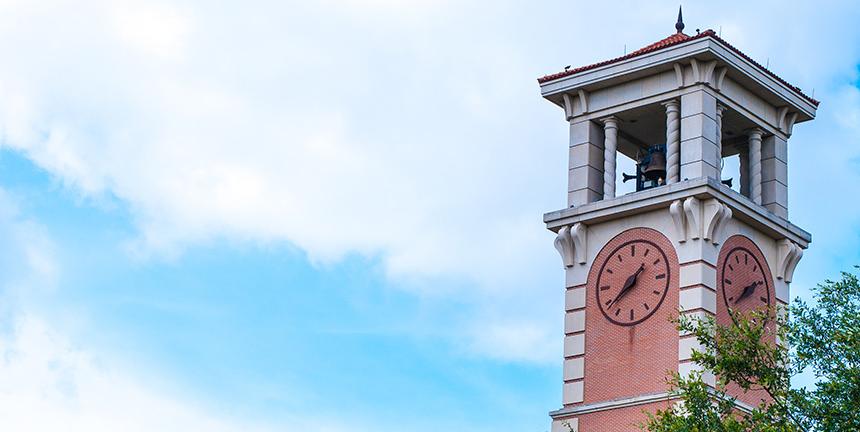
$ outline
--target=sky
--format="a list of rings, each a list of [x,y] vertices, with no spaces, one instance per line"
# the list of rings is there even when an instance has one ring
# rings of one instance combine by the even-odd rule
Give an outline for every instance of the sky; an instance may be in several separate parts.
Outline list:
[[[0,3],[0,282],[0,427],[9,431],[74,431],[546,431],[550,423],[546,412],[560,407],[563,273],[541,214],[566,206],[567,127],[560,109],[540,98],[536,77],[619,55],[673,34],[677,2],[519,2],[354,0],[206,2],[202,1],[4,1]],[[852,2],[683,2],[687,32],[708,28],[822,102],[815,121],[797,125],[789,144],[790,220],[814,235],[794,276],[793,295],[808,299],[810,287],[860,261],[860,116],[860,5]]]

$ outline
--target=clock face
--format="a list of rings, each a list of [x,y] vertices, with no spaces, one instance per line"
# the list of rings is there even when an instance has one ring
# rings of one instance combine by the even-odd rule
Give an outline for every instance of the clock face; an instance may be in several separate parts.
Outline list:
[[[611,241],[598,256],[603,260],[594,264],[600,266],[594,286],[597,303],[604,316],[613,323],[624,326],[634,325],[642,322],[655,313],[662,303],[669,289],[672,276],[666,252],[657,243],[644,239],[632,239],[613,247]]]
[[[718,264],[719,268],[719,283],[724,303],[728,311],[744,313],[756,309],[765,309],[771,305],[771,290],[770,271],[763,256],[757,247],[748,239],[742,236],[743,241],[736,241],[727,249],[721,252]]]

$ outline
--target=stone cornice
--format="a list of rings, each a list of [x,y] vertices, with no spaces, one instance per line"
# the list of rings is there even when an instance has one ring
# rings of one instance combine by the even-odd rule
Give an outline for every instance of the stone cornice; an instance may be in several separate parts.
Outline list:
[[[548,229],[557,232],[561,227],[579,223],[587,225],[623,218],[638,214],[669,207],[674,201],[692,196],[704,201],[713,198],[728,206],[732,212],[732,218],[745,223],[778,240],[786,238],[806,249],[812,240],[811,234],[782,218],[771,213],[761,206],[754,203],[746,197],[711,178],[696,178],[671,184],[574,207],[546,213],[544,219]]]

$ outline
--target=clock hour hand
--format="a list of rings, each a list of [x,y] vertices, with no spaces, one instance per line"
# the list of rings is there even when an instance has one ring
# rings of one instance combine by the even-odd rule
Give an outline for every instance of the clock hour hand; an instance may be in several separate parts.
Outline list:
[[[622,288],[613,300],[606,306],[610,306],[615,303],[627,293],[635,284],[637,280],[638,276],[644,269],[644,264],[641,264],[639,268],[635,273],[628,277],[624,284]]]
[[[734,303],[736,304],[743,299],[753,294],[755,290],[756,287],[761,284],[761,281],[756,281],[745,287],[744,288],[740,296],[736,299]]]

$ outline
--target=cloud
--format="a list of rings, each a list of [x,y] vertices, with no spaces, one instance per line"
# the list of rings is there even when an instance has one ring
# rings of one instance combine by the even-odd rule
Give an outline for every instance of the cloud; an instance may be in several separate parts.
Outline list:
[[[19,66],[0,73],[3,100],[0,113],[6,144],[22,152],[83,196],[114,195],[130,205],[141,232],[134,246],[141,254],[176,254],[189,245],[224,236],[257,242],[288,241],[308,252],[312,259],[329,263],[351,252],[384,256],[387,269],[396,274],[487,276],[487,250],[508,250],[520,258],[541,237],[503,230],[524,228],[521,213],[500,214],[516,206],[506,200],[514,179],[504,180],[502,173],[523,171],[512,156],[526,152],[525,145],[506,149],[501,161],[492,142],[481,142],[471,127],[488,127],[488,137],[504,135],[500,115],[482,119],[473,126],[465,119],[438,126],[440,117],[428,94],[439,91],[453,111],[482,111],[500,97],[481,90],[483,77],[467,77],[453,89],[445,78],[423,89],[431,71],[453,67],[453,58],[420,73],[405,71],[423,60],[420,53],[402,52],[404,59],[390,58],[395,53],[356,54],[377,41],[356,35],[354,41],[317,33],[301,20],[322,18],[316,10],[294,17],[292,8],[270,11],[287,21],[281,25],[262,21],[258,30],[242,26],[242,11],[220,10],[221,14],[239,13],[235,29],[220,27],[222,17],[200,7],[186,10],[159,4],[113,6],[95,1],[78,10],[76,3],[57,2],[54,8],[2,10],[6,24],[29,21],[33,28],[15,28],[15,35],[30,41],[25,53],[8,41],[2,48],[8,57],[20,57]],[[401,70],[385,80],[384,61]],[[67,12],[79,19],[63,20],[57,30],[55,17]],[[388,80],[390,85],[412,87],[381,94]],[[30,70],[64,72],[31,76]]]
[[[140,363],[134,352],[124,357],[134,364],[121,363],[115,354],[93,351],[75,330],[87,316],[57,316],[56,311],[41,307],[40,299],[62,288],[62,267],[54,253],[55,245],[43,226],[21,214],[15,198],[0,188],[0,236],[4,241],[0,257],[0,429],[33,432],[62,430],[71,431],[237,431],[317,431],[331,432],[368,430],[356,422],[346,425],[334,419],[287,413],[271,416],[262,413],[246,414],[241,418],[218,411],[217,405],[198,394],[179,387],[168,377]]]
[[[67,340],[44,321],[34,316],[24,315],[17,317],[13,331],[0,339],[0,419],[3,429],[29,431],[79,430],[92,431],[149,431],[153,430],[172,431],[202,430],[215,431],[253,430],[271,430],[258,425],[236,422],[217,416],[165,392],[154,391],[136,380],[101,364],[87,352],[73,348]]]
[[[113,196],[127,205],[139,231],[129,248],[141,257],[175,257],[188,247],[222,239],[255,244],[290,243],[305,252],[323,266],[352,253],[378,258],[390,276],[432,294],[469,300],[498,331],[473,332],[475,348],[492,353],[503,334],[510,358],[534,357],[517,353],[559,351],[560,339],[550,346],[547,330],[561,321],[544,318],[560,307],[561,274],[549,234],[542,229],[540,213],[564,207],[566,130],[559,110],[540,100],[534,78],[571,62],[589,63],[653,41],[672,31],[674,6],[666,6],[666,17],[642,16],[636,7],[614,7],[612,37],[593,37],[605,32],[606,21],[584,18],[605,16],[605,4],[547,4],[539,8],[514,2],[496,2],[490,7],[478,2],[392,2],[388,0],[219,4],[186,1],[180,6],[167,2],[128,3],[55,1],[0,4],[0,54],[8,60],[0,70],[0,125],[4,145],[21,152],[86,200]],[[686,14],[689,28],[723,26],[724,36],[761,61],[766,58],[791,81],[817,87],[825,105],[842,91],[824,83],[845,77],[856,66],[857,50],[850,45],[856,11],[804,6],[817,21],[829,23],[824,31],[809,25],[785,25],[778,38],[760,16],[778,16],[773,22],[797,23],[796,9],[746,5],[743,16],[724,6],[707,10],[694,4]],[[817,126],[798,125],[797,130],[834,130],[832,139],[852,140],[836,123],[822,119]],[[464,292],[453,292],[447,283],[407,283],[450,278],[466,281]],[[792,182],[812,181],[810,168],[793,165]]]

